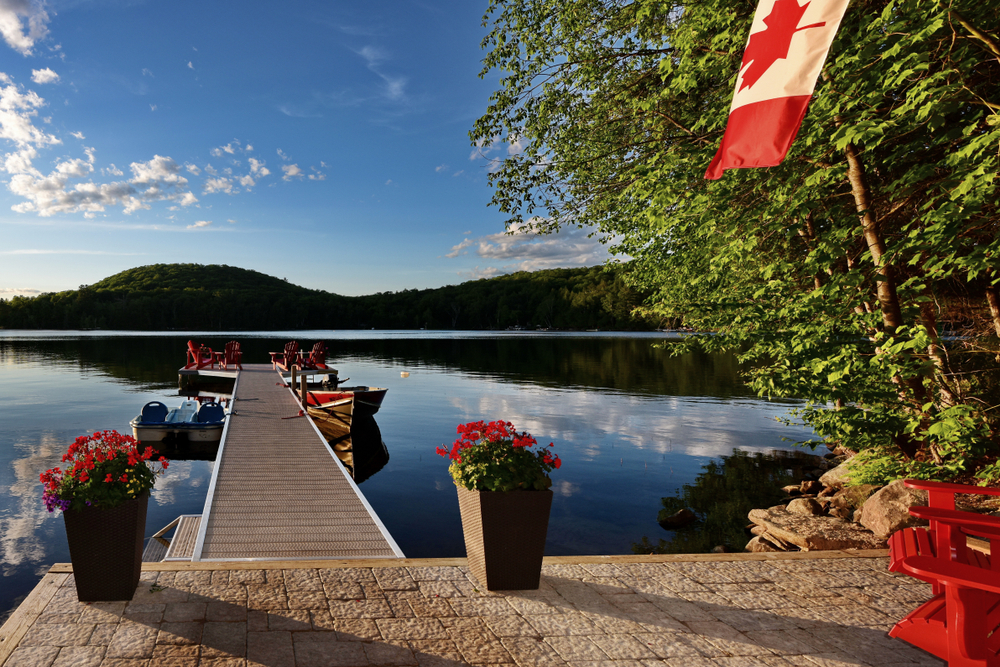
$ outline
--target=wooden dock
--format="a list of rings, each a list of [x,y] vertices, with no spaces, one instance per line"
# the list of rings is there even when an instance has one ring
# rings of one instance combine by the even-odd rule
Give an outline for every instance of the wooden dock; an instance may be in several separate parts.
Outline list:
[[[366,558],[403,558],[403,554],[308,416],[300,416],[300,406],[292,392],[269,364],[244,364],[236,378],[230,415],[223,434],[204,509],[191,555],[192,561],[233,561]]]

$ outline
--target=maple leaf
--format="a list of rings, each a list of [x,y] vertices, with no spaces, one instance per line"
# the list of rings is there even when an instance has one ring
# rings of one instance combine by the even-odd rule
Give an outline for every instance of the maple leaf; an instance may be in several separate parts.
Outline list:
[[[796,32],[825,25],[823,22],[797,27],[810,2],[800,6],[796,0],[776,0],[769,14],[763,21],[767,28],[750,36],[741,64],[741,70],[745,69],[740,91],[753,86],[773,64],[776,60],[787,58],[791,40]]]

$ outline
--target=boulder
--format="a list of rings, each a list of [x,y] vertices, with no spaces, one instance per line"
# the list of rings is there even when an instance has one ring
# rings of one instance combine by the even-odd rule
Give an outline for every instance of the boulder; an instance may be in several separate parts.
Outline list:
[[[803,481],[800,486],[800,492],[804,495],[812,495],[820,493],[824,487],[821,482],[813,480]]]
[[[764,526],[767,531],[766,535],[775,537],[798,547],[804,551],[846,549],[874,549],[886,547],[885,540],[877,537],[870,532],[856,525],[833,517],[796,515],[782,508],[766,510],[751,510],[748,518],[757,525]]]
[[[866,501],[879,487],[872,485],[860,485],[841,489],[830,499],[830,505],[828,509],[830,515],[844,519],[851,519],[857,509],[863,506]]]
[[[861,523],[876,535],[883,539],[887,539],[889,535],[899,529],[919,525],[927,525],[926,521],[919,520],[909,514],[908,509],[911,505],[927,505],[927,495],[925,491],[905,488],[902,480],[897,480],[876,492],[864,502]]]
[[[842,463],[836,467],[828,471],[821,476],[819,481],[825,486],[830,487],[842,488],[850,482],[850,472],[849,468],[850,460]]]
[[[812,498],[795,498],[786,507],[787,511],[792,514],[811,516],[817,516],[823,514],[823,508],[819,502]]]
[[[778,552],[782,550],[779,549],[769,542],[760,536],[756,536],[749,541],[745,548],[745,551],[754,553],[769,552]]]
[[[799,485],[789,485],[781,488],[781,490],[786,494],[792,496],[798,496],[801,492]]]
[[[672,530],[686,526],[697,520],[697,516],[691,509],[683,508],[672,514],[665,517],[658,517],[658,522],[663,529]]]

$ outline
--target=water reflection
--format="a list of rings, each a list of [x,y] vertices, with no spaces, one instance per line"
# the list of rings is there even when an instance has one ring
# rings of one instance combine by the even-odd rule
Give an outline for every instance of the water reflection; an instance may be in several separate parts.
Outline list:
[[[354,480],[359,485],[384,468],[389,460],[389,453],[374,417],[370,415],[355,415],[344,420],[339,430],[332,426],[321,429],[332,449]]]
[[[633,553],[704,553],[722,546],[727,551],[742,551],[751,536],[747,531],[748,514],[751,509],[764,508],[779,504],[785,497],[782,487],[819,472],[821,458],[798,451],[766,453],[734,450],[731,455],[721,457],[721,462],[709,461],[692,484],[686,484],[674,495],[661,498],[662,507],[655,519],[660,522],[683,508],[691,509],[697,516],[695,523],[673,530],[671,539],[657,539],[656,544],[646,536],[632,546]]]
[[[49,514],[40,501],[41,496],[39,474],[48,469],[61,465],[61,459],[67,445],[50,433],[43,433],[38,441],[31,443],[25,440],[14,443],[14,449],[19,457],[11,459],[9,466],[14,478],[12,482],[4,485],[10,500],[0,517],[0,563],[4,568],[36,563],[46,555],[44,532],[39,530],[45,522],[55,516]]]

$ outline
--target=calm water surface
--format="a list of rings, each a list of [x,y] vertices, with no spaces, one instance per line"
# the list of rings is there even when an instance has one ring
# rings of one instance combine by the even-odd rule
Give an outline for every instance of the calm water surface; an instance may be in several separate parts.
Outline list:
[[[178,405],[177,376],[188,337],[220,350],[228,339],[241,339],[245,361],[264,362],[291,337],[309,346],[316,340],[326,340],[339,373],[357,383],[390,388],[376,420],[391,457],[388,464],[359,487],[408,557],[445,557],[465,555],[457,499],[445,460],[435,454],[435,447],[455,440],[455,425],[474,420],[506,419],[554,447],[564,464],[553,476],[554,496],[546,550],[547,555],[631,553],[632,543],[671,537],[655,521],[661,497],[692,481],[705,463],[736,450],[761,451],[792,448],[785,439],[802,440],[808,433],[774,421],[794,404],[759,400],[738,383],[736,361],[729,355],[690,354],[675,358],[654,346],[665,334],[567,334],[440,332],[265,332],[252,334],[95,332],[0,332],[0,621],[25,597],[52,563],[70,561],[61,517],[43,510],[38,473],[56,465],[74,437],[103,428],[130,432],[128,422],[150,399]],[[175,460],[153,490],[146,529],[147,537],[180,514],[201,514],[213,462]],[[313,502],[309,488],[302,488],[301,503]]]

